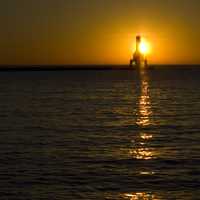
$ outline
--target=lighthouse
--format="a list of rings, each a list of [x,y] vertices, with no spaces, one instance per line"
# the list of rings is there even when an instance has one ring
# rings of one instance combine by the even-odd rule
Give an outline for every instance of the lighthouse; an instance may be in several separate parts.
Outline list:
[[[142,43],[142,39],[140,35],[139,35],[137,36],[136,37],[136,49],[131,60],[130,61],[130,66],[133,66],[135,64],[136,67],[138,68],[142,67],[146,67],[148,63],[147,60],[146,56],[144,52],[142,52],[141,47]]]

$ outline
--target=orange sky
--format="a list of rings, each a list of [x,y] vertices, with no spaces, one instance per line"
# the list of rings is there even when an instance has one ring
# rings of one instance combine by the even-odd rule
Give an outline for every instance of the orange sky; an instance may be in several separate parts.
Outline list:
[[[5,1],[0,2],[0,21],[2,26],[2,30],[0,34],[0,64],[128,64],[132,53],[136,35],[140,34],[146,38],[151,43],[152,49],[149,58],[150,63],[161,64],[196,63],[200,63],[200,42],[199,38],[200,32],[200,11],[200,1],[194,0],[171,0],[167,1],[161,0],[143,0],[139,2],[135,0],[104,0],[100,1],[96,0],[74,0],[64,0],[44,0],[41,2],[30,0],[29,1],[13,0],[11,4]]]

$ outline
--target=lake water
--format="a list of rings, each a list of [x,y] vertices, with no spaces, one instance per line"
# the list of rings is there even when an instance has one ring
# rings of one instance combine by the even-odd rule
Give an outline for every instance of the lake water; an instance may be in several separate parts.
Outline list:
[[[0,72],[0,199],[18,199],[22,200],[35,199],[67,200],[72,199],[76,200],[80,199],[141,200],[190,200],[200,199],[200,68],[177,69],[169,68],[144,71],[119,70],[113,71],[83,71],[20,71]]]

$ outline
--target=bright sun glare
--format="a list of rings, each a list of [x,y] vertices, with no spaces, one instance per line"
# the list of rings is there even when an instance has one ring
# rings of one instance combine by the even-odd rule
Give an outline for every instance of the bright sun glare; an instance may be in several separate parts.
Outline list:
[[[141,41],[139,49],[141,53],[146,55],[147,54],[150,52],[150,46],[148,42],[146,40],[142,39],[142,41]]]

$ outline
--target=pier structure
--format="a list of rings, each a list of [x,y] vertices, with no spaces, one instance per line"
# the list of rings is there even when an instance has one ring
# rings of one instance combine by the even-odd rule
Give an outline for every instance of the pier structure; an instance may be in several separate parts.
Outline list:
[[[141,50],[141,36],[139,35],[137,36],[136,37],[136,49],[133,55],[133,56],[130,61],[130,66],[134,66],[138,68],[145,67],[149,66],[148,65],[147,57],[146,56]]]

